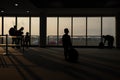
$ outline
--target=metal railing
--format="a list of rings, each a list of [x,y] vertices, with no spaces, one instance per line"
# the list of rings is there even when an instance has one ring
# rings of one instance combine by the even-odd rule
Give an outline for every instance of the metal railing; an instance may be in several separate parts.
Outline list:
[[[21,47],[22,45],[23,51],[24,53],[24,43],[23,41],[23,45],[18,44],[14,43],[14,44],[8,42],[8,37],[11,38],[16,38],[17,39],[19,37],[20,38],[22,36],[9,36],[8,34],[4,35],[0,35],[1,43],[0,42],[0,47],[5,47],[5,53],[2,54],[6,55],[10,54],[8,52],[8,47],[17,47],[17,46]]]
[[[75,36],[71,37],[71,39],[73,46],[98,46],[99,42],[101,42],[101,36],[95,35],[88,35],[87,37],[84,35],[73,35]],[[47,37],[47,45],[62,45],[62,35],[58,36],[54,35],[50,35],[48,36]]]

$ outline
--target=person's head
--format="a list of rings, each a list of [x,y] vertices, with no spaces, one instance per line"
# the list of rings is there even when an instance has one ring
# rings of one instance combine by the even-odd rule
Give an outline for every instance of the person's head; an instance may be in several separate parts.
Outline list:
[[[29,32],[26,32],[26,35],[29,35]]]
[[[23,31],[24,29],[24,27],[21,27],[20,30]]]
[[[14,29],[17,29],[17,27],[18,26],[14,25]]]
[[[68,28],[65,28],[64,31],[64,33],[68,34],[69,32]]]
[[[104,38],[105,38],[105,35],[101,36]]]

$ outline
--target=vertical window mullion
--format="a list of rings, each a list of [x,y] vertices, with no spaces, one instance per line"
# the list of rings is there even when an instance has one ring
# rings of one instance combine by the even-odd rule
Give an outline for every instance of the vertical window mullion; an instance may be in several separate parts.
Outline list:
[[[4,35],[4,17],[2,15],[2,37]],[[3,45],[3,38],[2,38],[1,42]]]
[[[101,41],[103,41],[102,34],[103,36],[103,24],[102,15],[101,18]]]
[[[4,17],[2,15],[2,35],[4,35]]]
[[[29,24],[28,28],[29,26],[29,32],[31,36],[31,17],[29,17]],[[30,44],[31,46],[31,42],[30,40]]]
[[[88,17],[86,15],[86,46],[88,46],[87,44],[88,42],[87,37],[88,37],[87,33],[88,23],[87,25],[88,21],[87,22],[88,18],[87,20]]]
[[[57,17],[57,45],[58,47],[59,35],[59,17]]]
[[[71,33],[72,43],[73,41],[73,17],[71,17]]]
[[[41,20],[39,16],[39,47],[40,45],[40,41],[41,37],[40,39],[41,35],[40,33],[41,25],[40,27],[41,23]]]

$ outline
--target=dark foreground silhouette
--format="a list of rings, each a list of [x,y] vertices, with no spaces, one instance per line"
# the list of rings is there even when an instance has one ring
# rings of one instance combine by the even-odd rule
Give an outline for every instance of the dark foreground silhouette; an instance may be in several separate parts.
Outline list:
[[[64,32],[65,33],[62,37],[62,42],[64,50],[64,52],[65,60],[69,61],[73,61],[73,62],[77,61],[78,57],[78,52],[73,48],[70,36],[68,35],[69,31],[67,27],[66,29],[65,27]]]

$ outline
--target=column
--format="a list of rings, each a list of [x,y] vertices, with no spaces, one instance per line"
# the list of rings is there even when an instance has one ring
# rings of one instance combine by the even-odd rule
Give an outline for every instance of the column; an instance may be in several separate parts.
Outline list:
[[[119,48],[120,48],[120,14],[116,16],[116,47]]]
[[[40,47],[46,47],[46,32],[47,28],[46,30],[46,23],[47,25],[46,20],[47,22],[46,16],[42,15],[40,18]]]

